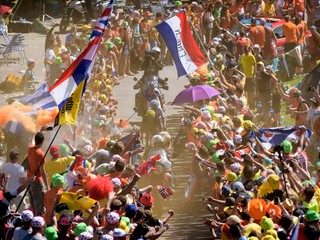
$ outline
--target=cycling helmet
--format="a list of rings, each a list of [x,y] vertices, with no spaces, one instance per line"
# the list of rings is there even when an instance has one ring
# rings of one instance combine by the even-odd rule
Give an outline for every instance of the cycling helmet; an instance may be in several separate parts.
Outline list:
[[[150,103],[151,107],[154,107],[159,108],[160,106],[160,104],[158,100],[154,99],[153,100],[152,99]]]
[[[148,117],[156,118],[155,117],[155,112],[153,110],[149,110],[147,111],[145,116]]]
[[[163,137],[160,135],[154,135],[151,140],[152,145],[154,146],[155,143],[164,143]]]
[[[94,150],[92,146],[88,145],[85,145],[82,150],[83,154],[86,156],[88,156],[92,154]]]

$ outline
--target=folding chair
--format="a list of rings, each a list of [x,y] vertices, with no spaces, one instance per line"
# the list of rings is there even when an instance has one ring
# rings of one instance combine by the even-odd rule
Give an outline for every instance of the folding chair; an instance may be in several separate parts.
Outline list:
[[[24,46],[27,46],[21,42],[24,40],[24,37],[20,35],[22,34],[14,34],[11,40],[5,29],[1,28],[0,27],[0,32],[1,32],[5,42],[5,44],[1,44],[4,49],[2,52],[2,54],[4,58],[6,63],[8,64],[8,60],[12,52],[18,52],[20,56],[19,60],[21,64],[23,64],[27,61],[27,57],[25,51]],[[1,51],[0,53],[1,55]]]

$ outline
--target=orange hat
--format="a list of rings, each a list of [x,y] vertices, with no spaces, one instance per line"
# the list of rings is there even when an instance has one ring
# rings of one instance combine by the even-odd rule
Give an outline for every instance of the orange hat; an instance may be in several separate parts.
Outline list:
[[[264,216],[265,216],[267,211],[266,202],[262,199],[253,199],[249,201],[248,206],[248,212],[249,216],[255,220],[259,220]]]
[[[271,218],[272,217],[275,215],[279,216],[280,218],[282,214],[281,211],[280,207],[271,202],[269,202],[266,207],[267,208],[267,212]]]
[[[140,199],[140,201],[145,207],[150,208],[152,207],[154,203],[154,199],[151,193],[145,193],[145,195],[144,193]]]
[[[145,16],[149,16],[148,17],[152,16],[152,13],[150,11],[146,11],[145,14]]]

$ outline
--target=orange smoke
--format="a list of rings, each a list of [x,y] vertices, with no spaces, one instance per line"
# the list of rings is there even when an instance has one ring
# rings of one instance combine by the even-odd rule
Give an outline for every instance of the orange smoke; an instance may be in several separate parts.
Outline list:
[[[31,132],[36,132],[38,128],[39,129],[46,124],[53,123],[56,116],[58,112],[58,108],[54,108],[52,111],[44,110],[40,110],[37,115],[33,115],[27,114],[33,110],[30,106],[26,106],[18,102],[14,102],[13,104],[4,106],[0,108],[0,128],[4,128],[9,121],[19,122],[23,124],[23,125],[26,129],[27,130]]]
[[[46,125],[47,124],[53,123],[58,113],[59,112],[58,107],[56,107],[51,110],[53,111],[45,110],[39,110],[37,117],[36,124],[38,128],[42,128],[41,127]]]

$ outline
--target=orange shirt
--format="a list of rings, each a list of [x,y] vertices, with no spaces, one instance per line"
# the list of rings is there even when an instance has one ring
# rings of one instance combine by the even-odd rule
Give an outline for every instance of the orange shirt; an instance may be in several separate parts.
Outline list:
[[[63,192],[61,188],[51,188],[51,189],[45,192],[44,199],[44,205],[46,209],[46,212],[44,217],[47,224],[51,224],[51,214],[55,199],[56,199],[57,195],[59,195]]]
[[[28,157],[29,167],[27,172],[27,176],[28,178],[35,175],[36,172],[44,156],[44,154],[41,148],[35,148],[34,146],[30,146],[28,150]],[[39,170],[37,173],[35,181],[43,181],[43,179]],[[45,164],[45,160],[44,159],[43,164]]]
[[[285,42],[287,43],[296,42],[296,43],[298,42],[297,33],[299,32],[298,28],[295,24],[291,22],[284,23],[282,27],[285,38]]]
[[[250,38],[253,43],[253,44],[257,44],[262,48],[264,48],[265,31],[265,30],[263,26],[255,26],[251,28],[249,34]]]

